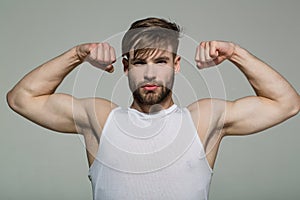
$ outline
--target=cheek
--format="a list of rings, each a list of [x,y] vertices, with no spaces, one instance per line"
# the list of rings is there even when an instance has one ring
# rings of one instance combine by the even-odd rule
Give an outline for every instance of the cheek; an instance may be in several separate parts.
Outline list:
[[[130,89],[132,92],[136,90],[139,83],[143,81],[143,76],[141,72],[136,72],[139,70],[129,70],[128,73],[128,80]]]
[[[128,79],[132,82],[136,82],[140,81],[143,77],[143,71],[134,69],[132,69],[128,71]]]
[[[165,68],[161,68],[157,74],[157,78],[161,80],[169,81],[169,80],[173,79],[174,75],[174,71],[173,68],[167,67]]]

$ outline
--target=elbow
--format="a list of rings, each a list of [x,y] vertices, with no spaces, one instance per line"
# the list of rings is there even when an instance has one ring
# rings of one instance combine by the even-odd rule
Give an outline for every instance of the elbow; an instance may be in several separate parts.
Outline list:
[[[292,117],[296,115],[300,112],[300,110],[299,106],[297,107],[295,107],[295,108],[291,110],[290,115],[290,117]]]
[[[289,116],[290,117],[297,115],[300,111],[300,97],[298,94],[292,101],[288,102],[289,108],[288,110]]]
[[[298,95],[295,96],[278,102],[277,101],[274,108],[277,110],[277,116],[281,116],[281,118],[283,121],[288,119],[296,115],[300,112],[300,96]]]
[[[294,115],[297,115],[300,111],[300,96],[299,94],[296,100],[296,106],[294,107],[296,107],[294,111]]]
[[[23,103],[24,97],[24,96],[20,94],[19,95],[16,91],[12,90],[10,91],[6,94],[6,100],[9,107],[16,112],[19,113],[22,109],[24,107],[22,101]]]
[[[17,104],[15,100],[15,96],[12,90],[10,91],[6,94],[6,100],[8,105],[12,110],[16,110],[17,108]]]

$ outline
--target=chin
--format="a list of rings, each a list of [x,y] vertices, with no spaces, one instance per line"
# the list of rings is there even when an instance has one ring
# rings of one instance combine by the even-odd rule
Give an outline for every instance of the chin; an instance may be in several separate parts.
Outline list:
[[[145,93],[140,90],[135,91],[133,94],[134,97],[140,104],[145,105],[152,105],[159,104],[165,100],[167,99],[171,92],[171,90],[167,89],[160,89],[159,91],[155,91],[147,92]]]

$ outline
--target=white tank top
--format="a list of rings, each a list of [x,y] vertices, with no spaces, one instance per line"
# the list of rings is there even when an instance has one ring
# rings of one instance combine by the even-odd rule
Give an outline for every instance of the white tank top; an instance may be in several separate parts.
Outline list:
[[[179,108],[174,104],[169,108],[158,112],[154,114],[146,114],[130,108],[115,108],[109,115],[101,135],[99,147],[96,157],[89,170],[89,177],[92,183],[93,197],[94,200],[207,200],[208,196],[211,178],[213,172],[207,161],[203,146],[198,135],[189,111],[185,108]]]

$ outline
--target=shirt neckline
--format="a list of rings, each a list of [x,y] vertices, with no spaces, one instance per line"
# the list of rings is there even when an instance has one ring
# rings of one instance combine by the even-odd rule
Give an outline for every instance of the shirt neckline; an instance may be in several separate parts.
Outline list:
[[[151,114],[147,113],[141,112],[133,108],[128,107],[128,111],[131,112],[132,112],[140,116],[140,117],[147,118],[152,118],[161,117],[169,114],[173,112],[178,106],[175,104],[174,104],[169,107],[170,108],[164,109],[154,113],[149,113]]]

